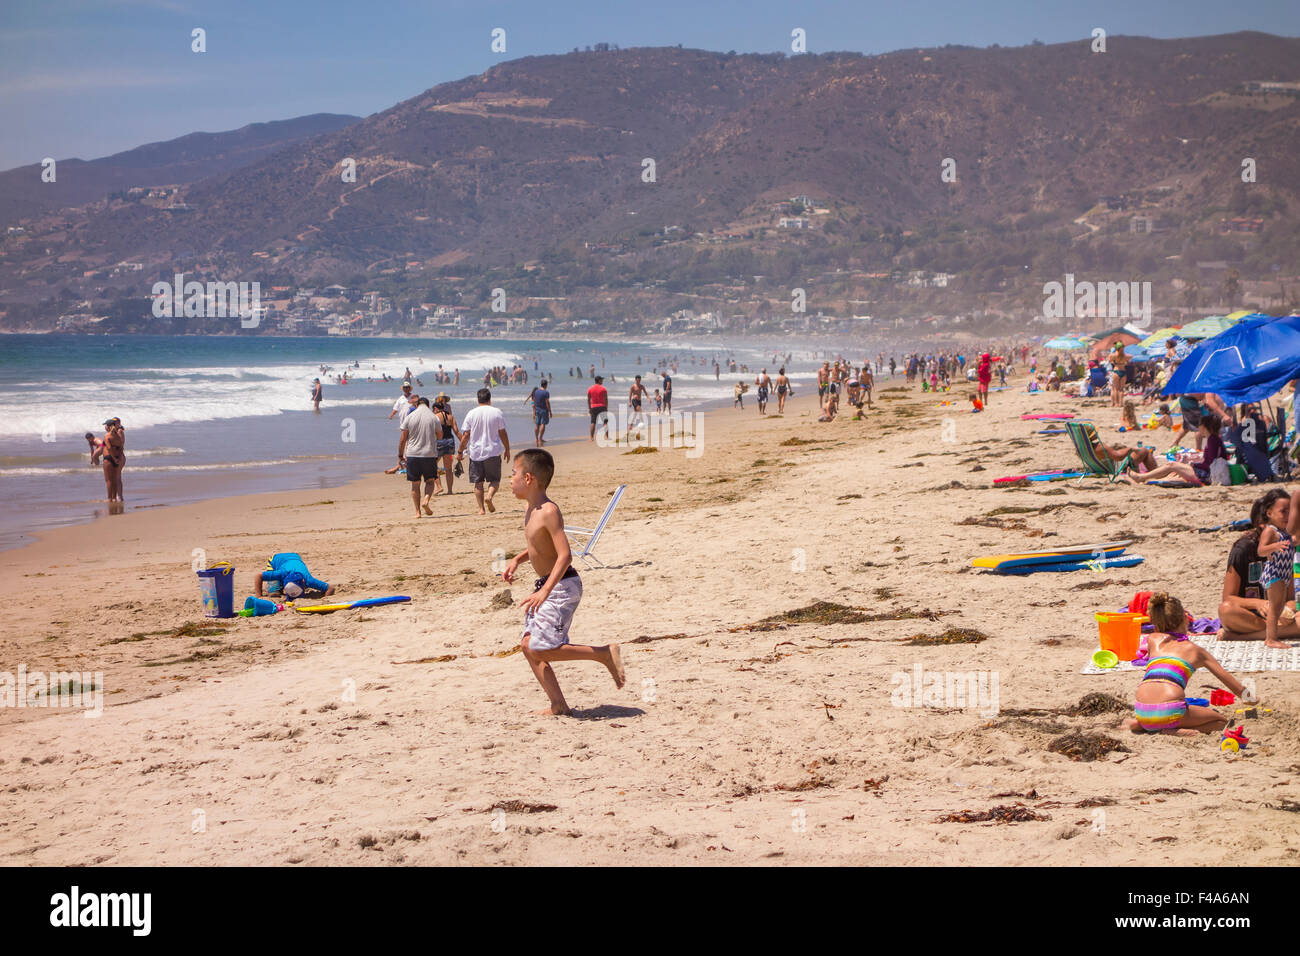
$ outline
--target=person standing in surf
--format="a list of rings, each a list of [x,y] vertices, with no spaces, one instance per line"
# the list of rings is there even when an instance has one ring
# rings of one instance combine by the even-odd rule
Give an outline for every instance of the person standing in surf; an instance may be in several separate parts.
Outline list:
[[[320,413],[320,404],[323,398],[323,387],[318,377],[313,380],[313,389],[311,397],[315,413]]]
[[[96,454],[102,456],[102,464],[106,485],[107,500],[111,503],[124,501],[122,474],[125,463],[125,430],[119,418],[114,417],[104,422],[105,436],[96,453],[92,453],[92,464]]]

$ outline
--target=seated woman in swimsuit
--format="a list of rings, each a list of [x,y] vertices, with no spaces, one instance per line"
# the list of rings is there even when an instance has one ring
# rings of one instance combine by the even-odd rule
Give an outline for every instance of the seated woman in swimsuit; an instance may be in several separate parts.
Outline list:
[[[1175,461],[1167,462],[1143,475],[1141,480],[1148,482],[1171,476],[1176,476],[1194,485],[1208,484],[1210,480],[1210,467],[1217,458],[1227,459],[1227,454],[1219,435],[1222,423],[1218,416],[1213,413],[1207,413],[1202,418],[1198,426],[1198,444],[1204,444],[1201,460],[1188,463]],[[1130,484],[1140,483],[1129,477]]]
[[[1224,669],[1217,659],[1189,639],[1186,632],[1188,617],[1180,602],[1165,592],[1156,592],[1150,599],[1148,613],[1156,630],[1148,636],[1149,662],[1135,695],[1134,717],[1124,720],[1124,726],[1136,733],[1163,733],[1182,736],[1219,733],[1228,725],[1228,719],[1209,707],[1188,704],[1186,697],[1187,684],[1197,669],[1205,668],[1233,693],[1250,703],[1254,703],[1243,684]]]
[[[1266,618],[1270,608],[1262,582],[1265,561],[1258,553],[1259,538],[1265,526],[1274,522],[1288,496],[1282,488],[1273,488],[1254,502],[1251,511],[1251,529],[1235,542],[1230,551],[1218,613],[1221,628],[1217,636],[1219,640],[1265,640],[1267,635]],[[1278,622],[1277,636],[1282,639],[1300,639],[1300,626],[1292,616],[1294,608],[1288,607]],[[1286,523],[1288,533],[1294,537],[1300,529],[1300,518],[1295,510],[1300,506],[1300,491],[1290,497],[1289,518]]]
[[[1130,469],[1142,468],[1149,472],[1154,471],[1163,466],[1158,464],[1155,458],[1153,450],[1140,445],[1136,446],[1108,445],[1101,441],[1099,436],[1093,444],[1094,450],[1100,455],[1108,457],[1113,461],[1118,462],[1123,461],[1126,457],[1130,458]],[[1126,471],[1124,477],[1132,483],[1138,483],[1132,480]],[[1189,465],[1186,471],[1191,474]]]

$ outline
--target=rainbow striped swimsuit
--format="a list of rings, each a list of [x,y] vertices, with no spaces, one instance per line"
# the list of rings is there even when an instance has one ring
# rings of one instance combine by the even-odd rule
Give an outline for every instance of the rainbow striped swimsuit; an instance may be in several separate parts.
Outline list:
[[[1186,714],[1188,707],[1185,698],[1173,701],[1151,702],[1136,701],[1134,706],[1137,723],[1146,731],[1152,733],[1177,728]],[[1163,680],[1176,684],[1184,691],[1195,669],[1192,665],[1180,658],[1168,654],[1151,659],[1144,673],[1143,682],[1150,680]]]

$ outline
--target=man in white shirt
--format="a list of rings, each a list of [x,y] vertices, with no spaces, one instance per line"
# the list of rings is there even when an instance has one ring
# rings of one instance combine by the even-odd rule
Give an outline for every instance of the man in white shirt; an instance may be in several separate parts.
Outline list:
[[[479,515],[496,511],[492,500],[499,487],[502,462],[510,459],[509,444],[504,413],[490,405],[491,391],[483,387],[477,392],[478,406],[466,414],[461,424],[463,430],[460,450],[463,454],[468,446],[470,463],[469,479],[474,485]]]
[[[407,478],[410,484],[416,517],[421,517],[421,507],[424,515],[432,515],[430,501],[434,491],[437,474],[437,442],[442,434],[441,424],[430,408],[428,398],[420,398],[405,418],[401,432],[399,455],[405,461]],[[424,483],[423,501],[420,496],[420,483],[422,479]]]
[[[405,380],[402,385],[402,395],[395,403],[387,419],[392,420],[394,416],[398,416],[399,426],[399,440],[398,465],[386,471],[385,474],[393,474],[401,468],[401,440],[400,429],[404,426],[405,418],[414,406],[412,399],[411,383]]]

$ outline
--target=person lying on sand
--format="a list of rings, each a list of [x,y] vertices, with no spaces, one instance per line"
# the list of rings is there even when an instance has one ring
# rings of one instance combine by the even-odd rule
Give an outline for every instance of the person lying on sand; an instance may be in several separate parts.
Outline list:
[[[263,597],[263,581],[271,582],[270,589],[272,594],[282,591],[284,597],[293,600],[309,592],[318,592],[310,596],[327,596],[334,593],[335,587],[312,576],[300,555],[296,553],[276,553],[267,563],[266,569],[258,574],[255,580],[254,592],[257,597]]]
[[[1165,592],[1157,592],[1149,599],[1148,614],[1156,631],[1148,636],[1149,661],[1135,695],[1134,717],[1126,719],[1122,725],[1136,733],[1161,733],[1180,736],[1194,736],[1198,733],[1213,734],[1223,731],[1229,720],[1209,707],[1187,704],[1186,688],[1195,670],[1205,668],[1244,702],[1253,704],[1259,702],[1239,680],[1225,670],[1215,657],[1191,641],[1187,635],[1188,617],[1180,602]]]
[[[1265,528],[1271,523],[1279,522],[1293,538],[1300,529],[1300,491],[1290,496],[1281,488],[1272,488],[1253,503],[1250,517],[1252,528],[1234,543],[1230,552],[1218,614],[1221,626],[1217,636],[1219,640],[1264,640],[1270,647],[1288,647],[1282,638],[1300,638],[1300,628],[1295,619],[1294,601],[1283,605],[1271,629],[1268,625],[1270,607],[1264,582],[1265,557],[1259,553],[1259,544]],[[1273,644],[1268,643],[1270,629],[1274,632]]]
[[[609,670],[617,688],[625,686],[625,674],[618,643],[599,646],[569,645],[569,630],[582,595],[582,581],[572,565],[572,556],[559,507],[545,494],[554,474],[554,461],[550,453],[540,449],[527,449],[515,455],[509,488],[516,497],[527,502],[524,528],[527,547],[511,560],[502,574],[503,581],[513,582],[518,565],[528,559],[539,575],[532,594],[519,603],[526,613],[520,648],[551,703],[540,715],[567,716],[570,712],[550,662],[582,660],[601,663]]]

